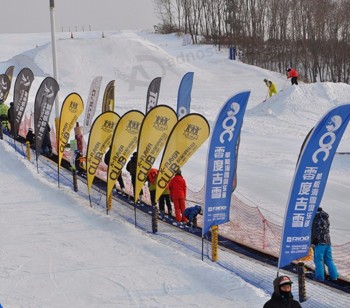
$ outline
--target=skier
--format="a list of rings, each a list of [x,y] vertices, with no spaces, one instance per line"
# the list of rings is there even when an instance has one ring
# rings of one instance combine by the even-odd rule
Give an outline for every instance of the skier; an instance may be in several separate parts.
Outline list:
[[[293,84],[298,85],[298,72],[293,68],[290,67],[285,70],[288,72],[287,79],[291,78],[291,84],[293,85],[295,85]]]
[[[332,257],[331,238],[330,239],[329,228],[330,225],[329,220],[329,215],[320,207],[319,207],[313,221],[312,228],[312,237],[311,242],[313,246],[314,250],[315,277],[316,280],[323,281],[325,280],[324,264],[327,266],[331,280],[334,281],[338,279],[338,273]]]
[[[202,209],[200,205],[196,205],[192,207],[190,207],[185,209],[184,214],[184,215],[188,220],[188,221],[187,225],[191,227],[198,228],[197,221],[197,216],[198,214],[202,214]]]
[[[275,84],[271,81],[272,80],[264,79],[264,81],[269,90],[268,96],[270,97],[274,94],[277,94],[277,90]]]
[[[275,279],[273,283],[274,289],[274,291],[270,300],[266,302],[263,308],[281,308],[285,307],[294,308],[301,308],[301,306],[299,302],[293,299],[293,294],[292,296],[291,288],[292,282],[288,276],[280,276],[276,278]]]

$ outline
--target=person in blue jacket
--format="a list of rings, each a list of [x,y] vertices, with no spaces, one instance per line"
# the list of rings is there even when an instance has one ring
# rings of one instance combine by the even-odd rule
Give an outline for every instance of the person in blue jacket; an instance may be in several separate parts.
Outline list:
[[[196,206],[186,208],[184,212],[184,216],[188,219],[188,223],[187,224],[188,226],[192,226],[196,228],[198,227],[197,224],[197,216],[198,214],[202,214],[202,209],[200,205],[194,205]]]

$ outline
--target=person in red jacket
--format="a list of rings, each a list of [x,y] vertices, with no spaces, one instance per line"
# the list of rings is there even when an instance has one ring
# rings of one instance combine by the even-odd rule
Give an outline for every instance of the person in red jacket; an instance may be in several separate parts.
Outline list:
[[[179,170],[171,181],[169,185],[170,195],[174,204],[175,212],[175,218],[176,222],[187,222],[188,220],[183,214],[186,208],[185,204],[186,194],[187,189],[186,182],[182,176],[181,171]]]
[[[293,85],[295,85],[293,84],[298,85],[298,72],[293,68],[289,68],[291,67],[287,68],[287,70],[288,74],[287,79],[291,78],[291,84]]]

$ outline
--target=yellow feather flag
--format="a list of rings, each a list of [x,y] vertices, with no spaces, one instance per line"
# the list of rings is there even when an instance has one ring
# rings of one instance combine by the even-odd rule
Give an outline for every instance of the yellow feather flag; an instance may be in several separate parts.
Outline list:
[[[69,140],[71,132],[83,111],[84,107],[83,101],[80,95],[76,93],[70,93],[65,99],[62,105],[61,110],[59,121],[58,140],[58,172],[59,172],[64,149]]]
[[[160,165],[156,183],[156,196],[155,200],[157,201],[172,178],[176,173],[189,159],[207,139],[210,134],[210,127],[208,121],[200,114],[193,113],[187,115],[178,121],[171,133],[167,142]]]
[[[115,84],[114,86],[115,80],[111,80],[107,85],[105,90],[103,99],[102,112],[110,111],[114,111],[115,100],[114,95],[115,97]]]
[[[132,110],[124,114],[119,121],[114,132],[111,147],[111,152],[107,175],[107,191],[106,195],[107,205],[109,204],[108,199],[111,194],[116,181],[121,173],[123,168],[126,163],[128,158],[137,146],[139,134],[141,126],[144,116],[141,112],[136,110]],[[110,210],[109,206],[107,210]]]
[[[106,151],[110,147],[112,140],[113,134],[116,126],[120,118],[119,115],[112,111],[108,111],[101,114],[97,117],[92,125],[90,133],[88,142],[86,155],[87,177],[88,192],[90,195],[90,191],[98,166],[102,159]]]
[[[177,116],[174,110],[168,106],[164,105],[158,105],[150,110],[145,117],[141,127],[139,138],[137,161],[136,176],[134,196],[134,201],[136,202],[143,185],[147,179],[147,175],[159,154],[163,149],[171,132],[177,121]]]

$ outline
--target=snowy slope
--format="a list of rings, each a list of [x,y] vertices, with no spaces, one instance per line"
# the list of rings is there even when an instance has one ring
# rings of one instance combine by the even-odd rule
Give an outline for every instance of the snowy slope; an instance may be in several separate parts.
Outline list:
[[[116,79],[116,112],[121,115],[132,108],[144,111],[147,88],[149,83],[154,77],[162,76],[159,104],[167,104],[176,109],[177,90],[181,79],[186,72],[191,71],[195,73],[192,95],[192,111],[205,115],[209,122],[213,123],[220,107],[231,95],[239,91],[252,90],[242,130],[238,167],[238,186],[235,193],[247,202],[259,206],[265,216],[281,224],[295,167],[301,145],[306,135],[328,109],[340,104],[350,103],[350,85],[327,83],[303,84],[292,88],[285,75],[229,60],[227,50],[218,51],[215,47],[205,46],[183,45],[183,38],[176,35],[159,35],[147,32],[125,31],[106,32],[104,39],[99,32],[76,33],[74,39],[70,39],[70,33],[58,33],[57,43],[60,91],[59,96],[61,102],[69,92],[77,92],[86,100],[92,79],[97,76],[103,76],[103,80],[100,95],[101,102],[104,88],[110,80]],[[3,73],[9,65],[15,65],[15,75],[24,67],[29,67],[35,72],[35,78],[30,95],[28,113],[32,108],[37,88],[45,77],[52,74],[50,34],[31,34],[29,35],[1,35],[0,62],[0,69]],[[350,238],[349,219],[349,183],[348,178],[350,162],[348,155],[336,155],[323,199],[322,206],[330,213],[333,243],[339,244],[348,243]],[[183,168],[183,173],[191,190],[198,190],[203,187],[205,174],[206,143]],[[266,96],[267,89],[263,82],[264,78],[273,79],[280,93],[262,103]],[[349,133],[346,132],[340,145],[338,151],[349,152]],[[136,289],[148,293],[137,285],[134,290],[128,285],[125,289],[132,301]],[[260,307],[267,295],[259,299],[259,291],[253,290],[257,297],[255,304]],[[33,192],[39,199],[44,189]],[[46,307],[34,300],[33,307]],[[18,265],[9,266],[13,271],[24,266]],[[226,288],[222,297],[232,299],[227,292]],[[146,306],[158,306],[147,301]],[[24,200],[19,200],[15,203],[22,204]],[[12,206],[6,198],[5,204]],[[141,295],[139,304],[145,299]],[[6,169],[5,174],[9,174],[10,170]],[[66,225],[65,218],[60,220]],[[267,280],[273,279],[273,273]],[[9,99],[14,95],[11,91]],[[77,249],[79,254],[85,253]],[[15,253],[20,249],[16,246]],[[40,202],[35,198],[34,203]],[[46,198],[45,204],[50,203]],[[153,290],[152,297],[156,297]]]

